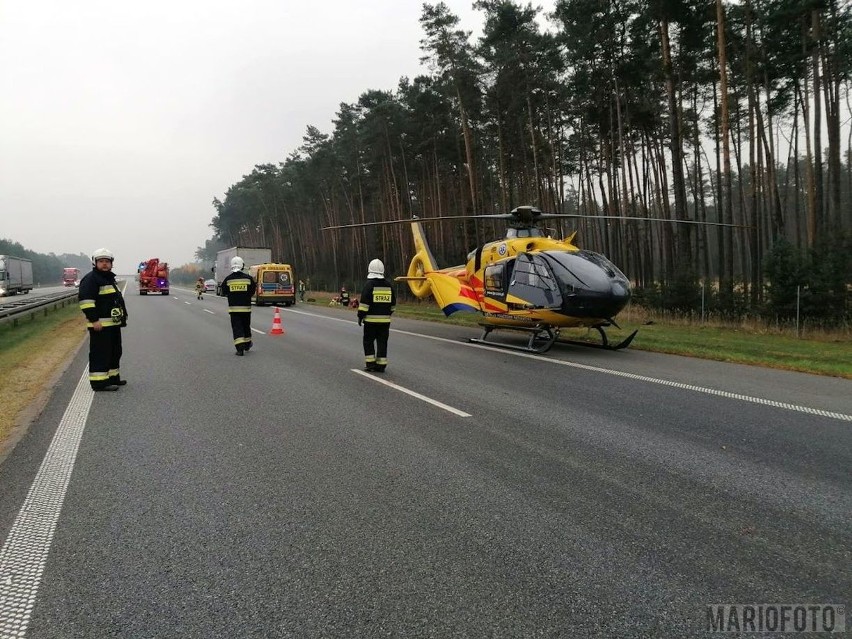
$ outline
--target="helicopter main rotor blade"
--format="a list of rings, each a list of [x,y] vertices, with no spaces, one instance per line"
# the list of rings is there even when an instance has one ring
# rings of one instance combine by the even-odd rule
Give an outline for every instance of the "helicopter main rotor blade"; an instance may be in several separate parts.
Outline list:
[[[499,214],[460,215],[419,218],[415,216],[406,219],[379,221],[322,227],[321,230],[332,230],[402,224],[414,222],[429,222],[447,220],[466,220],[471,219],[494,220],[513,220],[522,222],[526,226],[532,226],[541,221],[552,219],[578,219],[628,221],[641,221],[723,227],[747,229],[752,229],[752,226],[717,222],[706,222],[695,220],[685,220],[645,217],[605,215],[562,214],[542,213],[528,220],[521,220],[518,215],[510,213]]]
[[[428,222],[446,220],[480,219],[497,220],[509,220],[515,217],[510,214],[484,214],[480,215],[439,216],[435,217],[420,218],[415,216],[405,219],[380,221],[359,223],[322,227],[321,230],[329,230],[375,226],[385,225],[404,224],[414,222]]]
[[[686,224],[738,228],[749,229],[754,227],[743,225],[714,222],[706,222],[694,220],[683,220],[647,217],[620,216],[608,215],[592,215],[570,214],[542,214],[538,219],[542,220],[549,219],[563,218],[576,219],[596,219],[626,221],[642,221],[661,222],[677,224]]]

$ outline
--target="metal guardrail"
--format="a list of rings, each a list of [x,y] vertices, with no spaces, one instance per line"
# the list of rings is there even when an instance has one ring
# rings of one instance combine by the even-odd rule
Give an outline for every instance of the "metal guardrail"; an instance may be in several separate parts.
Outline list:
[[[76,303],[78,298],[78,290],[72,290],[25,299],[4,298],[0,298],[0,325],[11,323],[14,327],[23,321],[31,321],[39,314],[47,316],[50,311]]]

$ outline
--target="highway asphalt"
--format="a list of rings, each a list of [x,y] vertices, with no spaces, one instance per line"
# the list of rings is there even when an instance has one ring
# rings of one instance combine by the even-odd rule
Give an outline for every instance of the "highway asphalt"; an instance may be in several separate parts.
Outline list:
[[[633,351],[607,352],[562,345],[541,357],[469,345],[474,329],[395,319],[385,375],[362,373],[361,333],[353,311],[301,305],[281,311],[284,336],[271,336],[272,308],[254,309],[255,347],[245,358],[234,357],[225,300],[174,288],[170,296],[127,295],[130,319],[124,338],[122,373],[130,382],[118,392],[92,394],[81,381],[86,365],[85,346],[62,377],[44,411],[0,468],[0,601],[35,603],[19,617],[0,610],[0,627],[24,629],[30,638],[109,637],[682,637],[706,636],[708,603],[850,603],[852,576],[852,383],[844,380]],[[56,509],[55,533],[21,513],[37,477],[47,486],[47,507]],[[52,442],[77,418],[79,442],[60,446],[56,473],[67,473],[67,485],[38,473]]]

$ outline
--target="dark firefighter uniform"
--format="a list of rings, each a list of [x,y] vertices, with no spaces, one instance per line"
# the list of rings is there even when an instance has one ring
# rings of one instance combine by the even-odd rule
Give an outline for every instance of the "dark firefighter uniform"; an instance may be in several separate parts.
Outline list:
[[[390,282],[383,278],[368,279],[361,295],[357,313],[359,326],[363,321],[363,345],[365,357],[365,368],[370,371],[383,372],[387,366],[387,347],[390,328],[391,314],[395,311],[396,297],[395,292]]]
[[[79,285],[79,305],[86,318],[90,340],[89,359],[89,376],[91,387],[96,390],[121,384],[119,364],[122,355],[121,328],[126,326],[128,317],[124,300],[117,286],[114,273],[94,269],[83,278]],[[101,331],[94,331],[93,324],[99,320],[102,326]]]
[[[223,281],[221,287],[227,297],[229,314],[232,328],[235,347],[238,355],[242,355],[244,351],[248,351],[252,346],[251,325],[251,300],[256,291],[256,283],[251,276],[241,271],[231,272]]]

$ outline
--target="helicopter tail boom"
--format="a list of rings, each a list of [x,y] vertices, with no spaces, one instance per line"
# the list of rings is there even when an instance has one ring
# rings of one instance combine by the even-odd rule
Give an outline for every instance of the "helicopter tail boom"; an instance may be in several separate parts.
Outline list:
[[[416,297],[423,299],[432,295],[446,316],[459,312],[482,312],[474,289],[464,281],[464,267],[462,266],[439,270],[435,259],[428,244],[421,223],[413,220],[411,226],[413,235],[415,252],[408,269],[407,275],[395,279],[407,282],[411,291]]]
[[[458,312],[481,312],[481,308],[473,288],[459,279],[457,275],[441,272],[433,272],[426,275],[433,295],[436,301],[446,316],[452,315]]]

